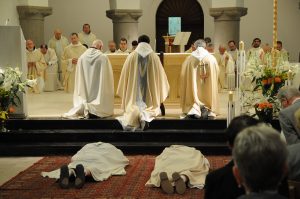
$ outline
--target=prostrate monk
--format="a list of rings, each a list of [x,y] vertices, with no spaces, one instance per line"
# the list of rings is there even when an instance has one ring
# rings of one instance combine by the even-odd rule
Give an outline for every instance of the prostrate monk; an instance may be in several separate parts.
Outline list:
[[[230,54],[226,51],[226,46],[221,44],[220,46],[219,44],[219,52],[214,54],[215,57],[218,63],[220,71],[219,76],[219,83],[220,89],[225,89],[230,88],[230,89],[234,88],[235,81],[234,66],[234,61]]]
[[[93,41],[97,39],[96,35],[91,32],[91,29],[89,24],[84,24],[83,27],[82,32],[78,33],[79,40],[82,44],[86,44],[89,48],[92,45]]]
[[[143,129],[147,121],[150,122],[157,116],[161,114],[160,105],[167,98],[169,90],[169,84],[166,75],[159,58],[153,51],[149,44],[150,40],[148,36],[143,35],[138,38],[138,46],[127,58],[123,66],[118,86],[117,93],[122,99],[122,103],[121,107],[124,111],[124,115],[117,118],[122,125],[124,129],[133,130],[137,128]]]
[[[45,71],[45,82],[44,91],[55,91],[57,90],[59,85],[58,76],[58,69],[57,60],[58,60],[55,52],[54,49],[48,48],[49,47],[45,44],[43,44],[40,46],[40,50],[43,55],[47,65],[47,69]]]
[[[127,47],[127,39],[125,38],[121,38],[120,40],[119,49],[115,52],[118,54],[129,54],[130,52],[130,51]]]
[[[181,87],[180,91],[182,112],[186,115],[198,118],[200,118],[203,112],[204,116],[202,117],[212,116],[212,117],[216,116],[215,113],[218,113],[218,109],[219,105],[218,100],[218,83],[219,67],[217,62],[214,56],[209,53],[205,48],[206,44],[204,40],[200,39],[195,42],[194,45],[196,48],[189,57],[187,57],[182,66],[181,75],[180,77],[181,81],[180,83]],[[210,110],[207,112],[208,107]]]
[[[58,78],[61,84],[63,83],[62,69],[61,64],[61,58],[65,47],[69,45],[69,43],[68,39],[64,36],[63,37],[62,32],[60,29],[56,29],[55,31],[54,29],[54,36],[50,39],[48,43],[48,47],[54,49],[57,57],[58,59]],[[60,86],[61,88],[61,85]]]
[[[35,49],[35,46],[33,41],[29,39],[29,40],[26,41],[26,50],[28,71],[27,76],[28,79],[37,79],[37,85],[34,86],[32,90],[35,93],[39,93],[43,92],[44,86],[44,72],[47,66],[43,56],[41,52],[39,50]]]
[[[76,72],[75,77],[75,86],[73,99],[73,103],[74,107],[67,113],[63,115],[66,117],[87,117],[91,116],[106,117],[113,115],[114,101],[114,83],[112,67],[108,58],[101,51],[103,44],[101,40],[95,40],[90,48],[83,53],[78,60]]]
[[[82,53],[83,54],[86,50],[86,49],[79,41],[77,33],[72,33],[70,38],[71,42],[71,44],[67,46],[64,50],[62,57],[62,71],[64,79],[64,89],[66,92],[73,93],[74,89],[75,73],[77,63],[78,59]]]

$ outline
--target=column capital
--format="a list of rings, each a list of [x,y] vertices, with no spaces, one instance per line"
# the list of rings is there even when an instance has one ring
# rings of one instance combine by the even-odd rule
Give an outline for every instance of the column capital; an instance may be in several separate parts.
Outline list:
[[[118,23],[130,23],[137,22],[138,20],[142,15],[142,10],[140,9],[114,9],[112,10],[107,10],[106,12],[106,16],[111,19],[112,19],[113,23],[117,22]]]
[[[43,18],[52,14],[52,8],[50,7],[32,6],[17,6],[17,9],[19,16],[20,19],[29,19],[27,18],[43,19]]]
[[[215,21],[240,21],[240,17],[245,16],[247,13],[247,8],[241,7],[224,7],[222,8],[210,8],[209,12],[210,14],[210,16],[214,17]]]

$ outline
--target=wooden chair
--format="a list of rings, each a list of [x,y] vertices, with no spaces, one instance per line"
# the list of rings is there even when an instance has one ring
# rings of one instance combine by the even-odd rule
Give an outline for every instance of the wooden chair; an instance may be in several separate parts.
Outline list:
[[[289,195],[290,197],[288,198],[293,199],[299,199],[300,197],[300,181],[289,181],[291,180],[288,181],[289,187]]]

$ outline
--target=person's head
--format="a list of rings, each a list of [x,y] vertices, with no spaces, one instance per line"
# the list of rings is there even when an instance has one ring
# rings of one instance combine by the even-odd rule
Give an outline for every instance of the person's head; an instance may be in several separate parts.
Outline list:
[[[116,43],[112,40],[108,42],[108,47],[111,52],[115,52],[116,50]]]
[[[132,50],[135,50],[138,45],[138,43],[135,39],[133,42],[132,40]]]
[[[98,40],[94,40],[92,44],[92,47],[98,49],[98,50],[102,50],[103,44],[103,42],[102,41],[97,39]]]
[[[278,93],[277,96],[278,100],[280,101],[283,108],[285,108],[293,104],[294,99],[300,97],[300,91],[296,88],[283,87],[281,88],[280,88]]]
[[[26,42],[26,49],[29,51],[33,51],[35,48],[34,42],[30,39],[29,38]]]
[[[256,39],[253,39],[252,45],[255,49],[256,48],[260,47],[261,41],[259,38],[254,38]]]
[[[277,47],[276,45],[277,50],[281,51],[282,49],[282,42],[281,41],[277,41]]]
[[[60,40],[61,39],[62,31],[59,29],[55,29],[54,32],[54,37],[57,39],[55,40]]]
[[[82,29],[84,33],[89,34],[90,34],[91,31],[90,26],[89,24],[84,24],[83,27],[83,29]]]
[[[125,51],[127,48],[127,39],[122,37],[120,40],[119,48],[123,51]]]
[[[222,56],[224,54],[226,50],[226,46],[224,44],[220,44],[219,47],[219,52]]]
[[[210,37],[205,37],[204,40],[206,43],[207,44],[212,42]]]
[[[149,36],[145,35],[141,35],[140,37],[139,35],[138,42],[139,43],[144,42],[149,44],[150,43],[150,39]]]
[[[42,54],[46,54],[48,49],[48,48],[47,44],[44,44],[40,45],[40,50]]]
[[[243,130],[248,127],[256,125],[260,123],[260,121],[248,115],[240,115],[242,116],[238,116],[232,119],[229,125],[225,131],[226,136],[230,147],[233,148],[234,146],[234,141],[237,135]]]
[[[78,44],[79,38],[78,39],[78,34],[76,33],[71,33],[70,38],[72,44],[74,45]]]
[[[206,48],[206,43],[203,39],[199,39],[195,41],[194,44],[195,49],[198,49],[196,48],[200,47]]]
[[[214,53],[214,44],[212,43],[208,43],[206,47],[207,51],[210,53]]]
[[[234,40],[230,40],[228,43],[228,47],[230,51],[235,51],[237,47],[236,48],[236,44]]]
[[[287,149],[285,144],[280,137],[280,133],[275,130],[271,127],[262,124],[257,126],[253,126],[245,129],[237,136],[234,142],[233,155],[234,164],[233,172],[238,184],[243,185],[248,193],[251,192],[261,192],[265,191],[276,190],[280,182],[285,175],[287,170]]]
[[[267,53],[271,52],[272,48],[271,47],[268,43],[265,43],[262,48],[263,48],[264,52]]]

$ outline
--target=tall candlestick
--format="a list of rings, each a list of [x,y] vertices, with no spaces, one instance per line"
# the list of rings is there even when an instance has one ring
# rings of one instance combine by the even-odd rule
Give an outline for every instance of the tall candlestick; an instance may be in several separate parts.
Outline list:
[[[274,67],[278,64],[276,63],[277,59],[277,55],[276,51],[277,43],[277,18],[278,12],[277,14],[278,10],[278,0],[273,0],[273,41],[272,58],[272,66]]]
[[[240,41],[239,46],[239,50],[244,50],[244,42],[242,41]]]
[[[233,92],[231,91],[229,91],[229,102],[232,102],[233,100]]]

